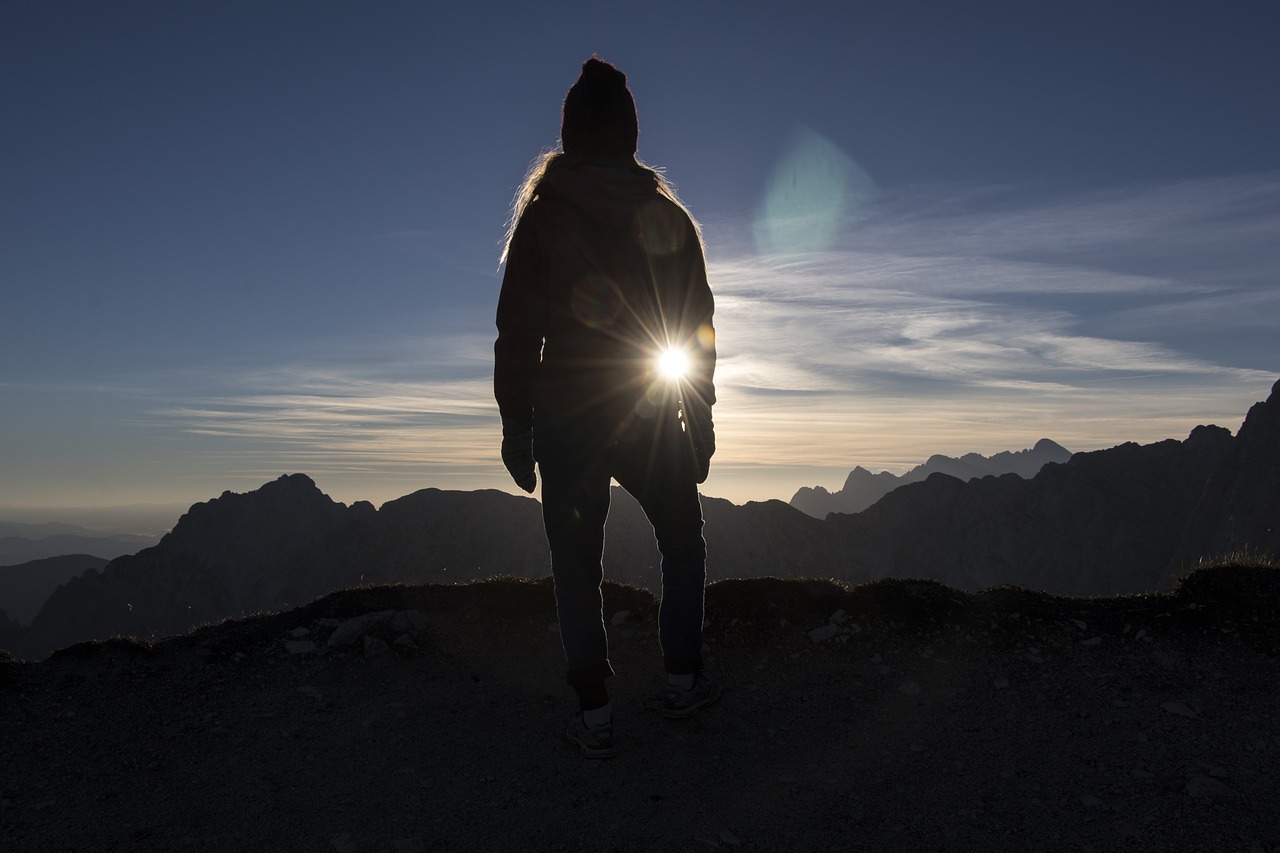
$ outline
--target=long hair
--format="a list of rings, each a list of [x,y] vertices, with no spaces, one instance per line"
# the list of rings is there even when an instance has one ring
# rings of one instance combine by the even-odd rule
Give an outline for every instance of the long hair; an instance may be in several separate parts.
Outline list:
[[[548,149],[537,156],[532,162],[513,200],[511,211],[505,230],[502,253],[499,260],[499,267],[506,261],[516,229],[526,209],[538,194],[539,186],[549,173],[561,165],[576,162],[582,162],[582,158],[567,154],[557,149]],[[705,252],[701,226],[680,200],[672,183],[666,178],[661,169],[649,166],[636,158],[633,162],[636,169],[653,175],[659,193],[680,208],[688,217],[697,237],[701,249]]]

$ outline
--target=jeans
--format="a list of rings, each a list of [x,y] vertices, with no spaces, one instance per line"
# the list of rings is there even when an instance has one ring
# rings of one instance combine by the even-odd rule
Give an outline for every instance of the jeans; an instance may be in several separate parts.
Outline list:
[[[666,672],[676,674],[697,673],[701,667],[706,548],[702,533],[703,522],[691,446],[674,413],[634,418],[627,424],[583,418],[565,418],[537,411],[534,430],[534,452],[541,474],[544,524],[550,548],[555,596],[569,684],[578,687],[601,683],[614,672],[609,663],[601,590],[605,524],[609,509],[611,477],[636,498],[654,528],[661,557],[662,586],[659,616],[659,636]]]

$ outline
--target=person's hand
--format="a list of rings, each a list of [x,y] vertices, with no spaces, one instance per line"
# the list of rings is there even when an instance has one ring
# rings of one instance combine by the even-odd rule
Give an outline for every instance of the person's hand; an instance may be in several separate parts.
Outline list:
[[[690,411],[686,412],[686,425],[691,439],[697,484],[703,484],[709,476],[710,461],[715,451],[715,436],[710,407],[704,406],[690,406]]]
[[[533,450],[533,430],[531,425],[504,423],[501,455],[504,465],[517,485],[526,492],[533,493],[537,483]]]

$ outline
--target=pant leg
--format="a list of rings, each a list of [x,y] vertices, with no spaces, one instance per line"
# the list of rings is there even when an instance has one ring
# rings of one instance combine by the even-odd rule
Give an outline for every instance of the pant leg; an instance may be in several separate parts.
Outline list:
[[[556,603],[568,684],[578,687],[602,684],[613,672],[609,662],[601,590],[605,522],[608,514],[610,476],[603,462],[604,439],[587,424],[538,415],[535,422],[535,454],[541,474],[544,524],[550,548]]]
[[[654,528],[661,556],[662,590],[659,618],[660,641],[666,672],[674,674],[696,673],[701,669],[702,631],[704,603],[706,548],[702,533],[703,521],[691,448],[674,415],[668,420],[659,418],[637,422],[615,446],[613,473],[623,487],[637,499]]]

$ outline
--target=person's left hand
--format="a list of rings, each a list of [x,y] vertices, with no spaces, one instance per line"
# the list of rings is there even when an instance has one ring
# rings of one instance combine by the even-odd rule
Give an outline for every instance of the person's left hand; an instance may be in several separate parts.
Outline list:
[[[533,493],[537,483],[533,450],[533,427],[525,425],[509,427],[504,423],[501,451],[502,461],[515,482],[524,492]]]
[[[697,484],[703,484],[709,476],[710,461],[715,451],[715,436],[710,407],[704,406],[690,406],[686,414],[686,427],[689,431],[693,450]]]

